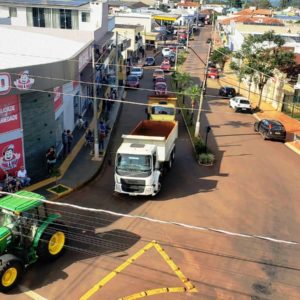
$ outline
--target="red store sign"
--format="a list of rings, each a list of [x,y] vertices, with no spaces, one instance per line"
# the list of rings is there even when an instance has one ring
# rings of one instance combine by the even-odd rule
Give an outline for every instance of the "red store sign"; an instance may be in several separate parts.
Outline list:
[[[11,78],[9,73],[0,73],[0,95],[4,95],[9,93],[11,89]]]
[[[5,132],[16,130],[21,128],[20,113],[20,108],[19,99],[17,95],[11,95],[13,96],[1,97],[0,98],[0,134],[7,133]]]
[[[5,143],[1,143],[0,146],[0,176],[4,175],[6,171],[7,172],[13,175],[19,170],[22,165],[24,165],[23,155],[23,151],[22,138],[20,138]]]

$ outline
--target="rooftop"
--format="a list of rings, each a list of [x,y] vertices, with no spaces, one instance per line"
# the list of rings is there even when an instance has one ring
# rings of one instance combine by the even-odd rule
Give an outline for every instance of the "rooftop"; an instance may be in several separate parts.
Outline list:
[[[177,6],[188,7],[199,7],[199,3],[193,2],[186,2],[184,3],[178,3]]]
[[[0,70],[35,65],[50,63],[71,58],[86,47],[93,39],[90,32],[76,31],[76,33],[70,30],[34,28],[11,26],[6,26],[2,25],[0,28],[0,36],[5,43],[0,43]]]
[[[89,3],[91,1],[87,0],[0,0],[0,5],[3,4],[25,5],[33,6],[34,5],[53,6],[61,6],[78,7]]]
[[[227,25],[231,23],[231,21],[233,21],[237,23],[258,24],[271,25],[280,26],[284,26],[284,23],[281,21],[275,18],[273,18],[262,16],[252,16],[236,15],[238,16],[234,16],[226,18],[225,18],[219,21],[220,24]]]
[[[247,9],[246,9],[236,12],[235,15],[248,15],[252,16],[255,15],[259,15],[272,16],[273,15],[273,11],[269,9],[255,9],[249,8]]]
[[[142,25],[138,25],[124,24],[117,24],[116,23],[115,28],[135,29],[142,27],[143,29],[143,26]]]

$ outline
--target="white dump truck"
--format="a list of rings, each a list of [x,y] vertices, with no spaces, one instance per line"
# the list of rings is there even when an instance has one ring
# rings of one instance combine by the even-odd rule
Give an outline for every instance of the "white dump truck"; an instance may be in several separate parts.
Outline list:
[[[117,152],[115,162],[115,192],[133,195],[156,195],[161,189],[161,181],[166,169],[170,169],[173,163],[175,156],[175,142],[178,136],[178,123],[175,121],[158,121],[146,120],[140,122],[129,135],[122,135],[123,141]]]

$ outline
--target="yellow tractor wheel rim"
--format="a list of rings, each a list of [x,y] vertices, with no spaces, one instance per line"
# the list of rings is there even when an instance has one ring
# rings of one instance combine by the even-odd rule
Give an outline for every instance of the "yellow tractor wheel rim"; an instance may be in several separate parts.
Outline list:
[[[9,267],[4,273],[2,277],[2,284],[4,287],[8,287],[12,285],[15,281],[17,277],[18,272],[16,268],[14,267]]]
[[[65,244],[65,235],[63,232],[57,231],[59,232],[54,233],[51,238],[49,242],[48,247],[49,252],[51,255],[55,255],[61,252]]]

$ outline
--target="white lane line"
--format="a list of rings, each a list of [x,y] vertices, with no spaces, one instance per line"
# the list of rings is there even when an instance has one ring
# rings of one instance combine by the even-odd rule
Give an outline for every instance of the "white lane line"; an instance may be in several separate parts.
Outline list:
[[[37,300],[47,300],[47,298],[45,298],[35,292],[31,291],[31,290],[24,286],[18,285],[20,286],[18,286],[21,291],[26,295],[32,299]]]

